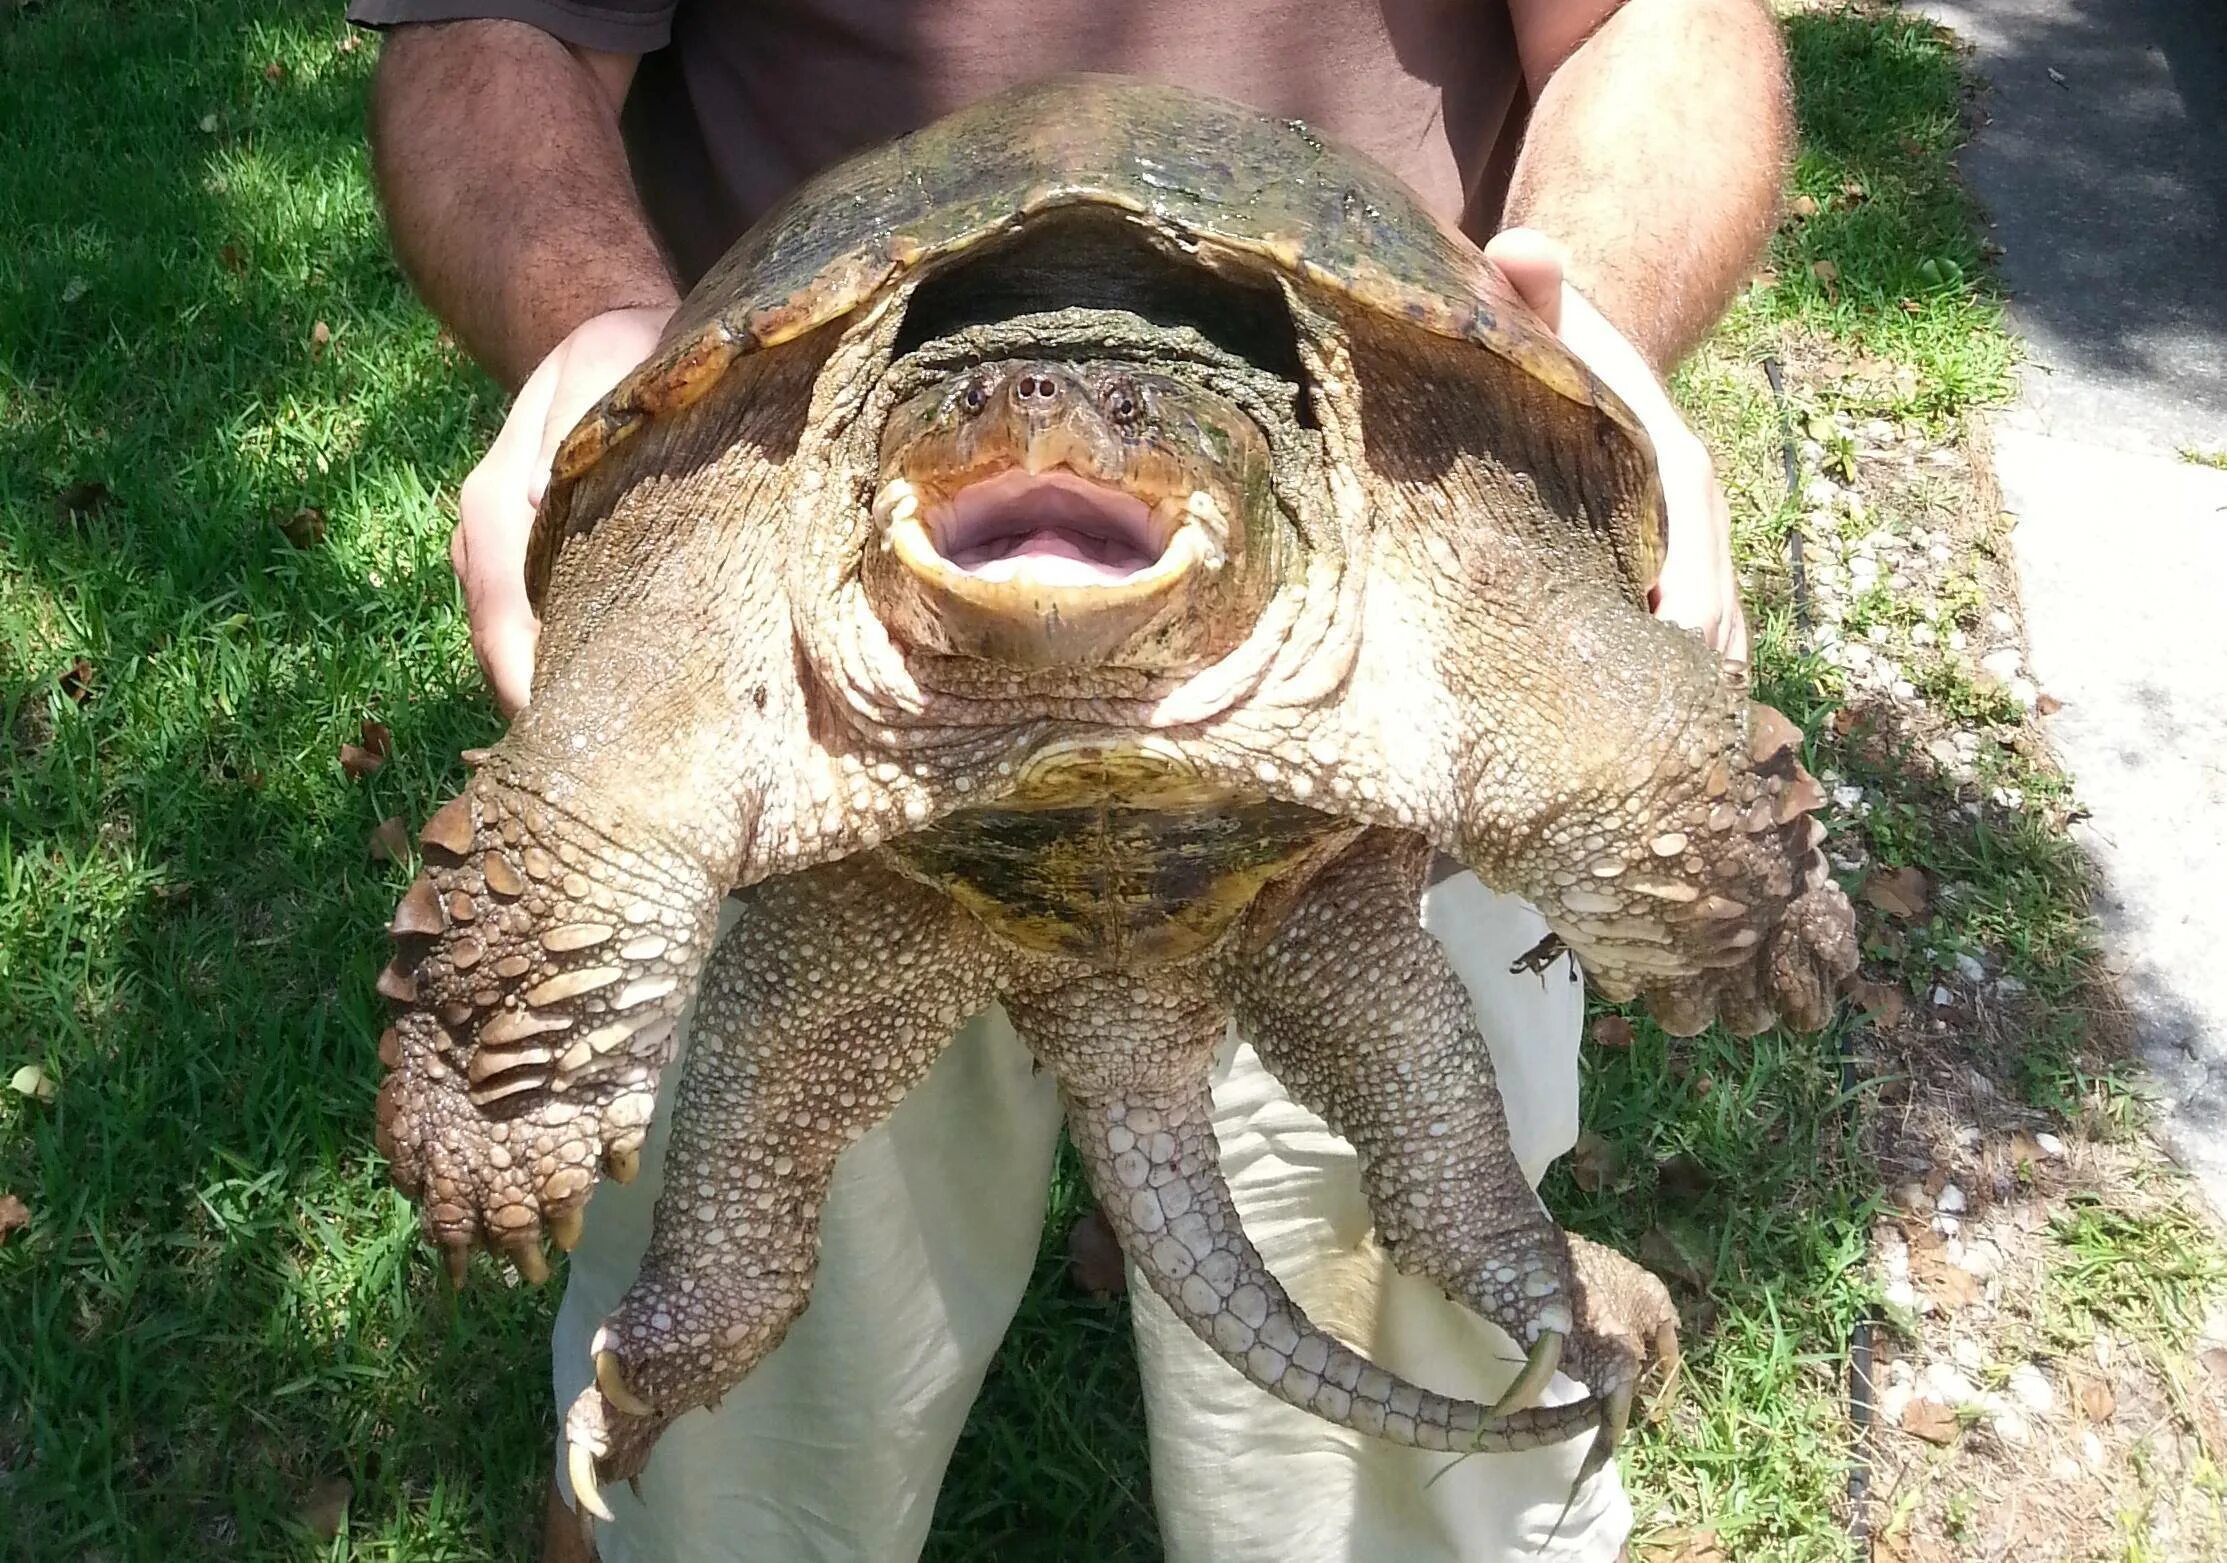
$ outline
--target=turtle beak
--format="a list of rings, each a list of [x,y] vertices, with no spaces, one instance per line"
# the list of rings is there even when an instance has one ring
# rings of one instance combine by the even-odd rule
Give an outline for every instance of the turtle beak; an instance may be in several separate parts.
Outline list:
[[[963,487],[948,496],[928,496],[902,476],[886,481],[877,494],[873,515],[884,551],[894,562],[915,612],[905,613],[919,639],[935,648],[1029,669],[1109,662],[1164,619],[1181,615],[1191,587],[1227,564],[1227,528],[1222,503],[1203,490],[1153,503],[1062,467],[1037,472],[1018,466]]]

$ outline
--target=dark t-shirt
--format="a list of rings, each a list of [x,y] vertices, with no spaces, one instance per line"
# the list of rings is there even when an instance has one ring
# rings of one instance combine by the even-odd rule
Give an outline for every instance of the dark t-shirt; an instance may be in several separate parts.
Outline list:
[[[350,0],[349,18],[368,25],[488,17],[526,21],[578,47],[645,55],[625,108],[625,134],[642,200],[688,284],[701,275],[748,225],[803,179],[847,155],[1015,84],[1070,70],[1119,71],[1214,93],[1278,115],[1300,117],[1400,174],[1433,210],[1482,239],[1497,221],[1525,109],[1520,68],[1505,0],[965,0],[688,0]]]

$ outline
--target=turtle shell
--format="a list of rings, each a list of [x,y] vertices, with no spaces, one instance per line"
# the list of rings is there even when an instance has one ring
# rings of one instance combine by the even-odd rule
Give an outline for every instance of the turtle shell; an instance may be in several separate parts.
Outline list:
[[[884,289],[1060,209],[1098,206],[1146,226],[1207,268],[1277,269],[1439,335],[1483,347],[1647,445],[1627,406],[1570,354],[1466,238],[1434,217],[1407,187],[1378,165],[1329,143],[1305,124],[1172,87],[1107,76],[1063,76],[991,98],[828,169],[764,216],[702,279],[670,322],[661,349],[590,412],[558,448],[551,483],[565,488],[649,423],[694,403],[744,355],[776,346],[850,313]],[[537,601],[554,553],[562,507],[545,505],[529,548],[527,579]]]

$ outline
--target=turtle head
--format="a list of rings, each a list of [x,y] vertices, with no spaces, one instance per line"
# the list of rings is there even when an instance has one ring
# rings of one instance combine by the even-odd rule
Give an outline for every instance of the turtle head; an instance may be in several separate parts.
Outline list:
[[[1202,664],[1245,638],[1273,587],[1279,529],[1268,436],[1242,408],[1209,389],[1126,362],[1015,359],[962,365],[897,405],[884,427],[869,584],[879,614],[897,640],[920,649],[969,656],[1025,669],[1111,665],[1169,670]]]

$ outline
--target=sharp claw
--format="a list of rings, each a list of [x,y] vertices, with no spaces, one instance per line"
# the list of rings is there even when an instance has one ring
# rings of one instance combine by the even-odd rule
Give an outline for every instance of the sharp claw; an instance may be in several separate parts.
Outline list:
[[[568,1472],[576,1503],[582,1511],[610,1523],[615,1517],[600,1493],[595,1472],[596,1457],[586,1445],[575,1438],[568,1441]]]
[[[465,1283],[471,1256],[471,1247],[466,1241],[443,1242],[443,1258],[447,1276],[452,1287],[460,1289]]]
[[[1628,1383],[1615,1390],[1605,1401],[1602,1422],[1577,1478],[1579,1486],[1589,1480],[1608,1464],[1628,1425],[1634,1396],[1634,1386]]]
[[[642,1399],[625,1379],[621,1362],[616,1353],[607,1349],[597,1349],[594,1356],[594,1368],[597,1385],[604,1397],[623,1413],[638,1418],[650,1418],[656,1414],[654,1407]]]
[[[528,1284],[537,1286],[546,1281],[549,1275],[549,1267],[536,1239],[529,1235],[514,1239],[505,1245],[504,1251],[516,1268],[521,1278]]]
[[[1654,1396],[1655,1403],[1658,1407],[1668,1402],[1676,1388],[1682,1369],[1682,1359],[1675,1322],[1666,1322],[1657,1328],[1654,1337],[1655,1355],[1662,1368],[1660,1384]]]
[[[621,1184],[631,1183],[639,1172],[639,1148],[609,1151],[606,1156],[606,1168],[615,1181]]]
[[[1565,1334],[1557,1330],[1543,1331],[1522,1369],[1488,1413],[1490,1418],[1499,1419],[1529,1408],[1539,1399],[1558,1370],[1565,1342]]]
[[[561,1251],[570,1253],[577,1244],[584,1230],[584,1210],[576,1206],[554,1213],[549,1219],[548,1228],[552,1240]]]

